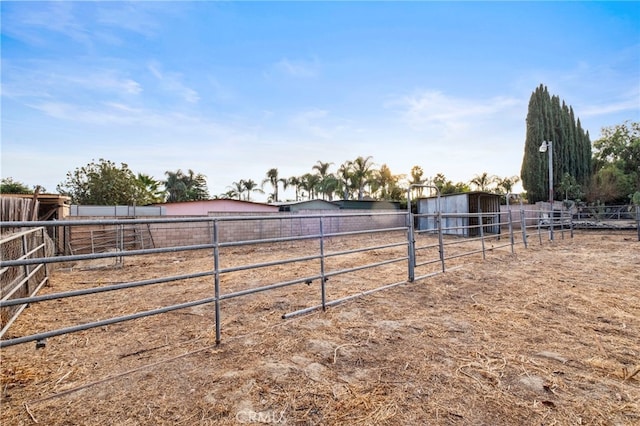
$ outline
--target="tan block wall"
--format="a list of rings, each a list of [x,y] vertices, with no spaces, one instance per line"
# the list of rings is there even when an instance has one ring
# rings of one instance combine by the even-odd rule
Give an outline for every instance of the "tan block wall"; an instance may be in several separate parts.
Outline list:
[[[294,213],[251,213],[247,214],[229,213],[216,213],[211,215],[211,219],[220,218],[217,222],[219,242],[243,241],[295,237],[320,234],[320,217],[321,213],[344,216],[323,216],[323,234],[327,234],[379,229],[405,226],[406,219],[404,214],[390,215],[376,215],[379,211],[369,214],[363,214],[362,210],[336,212],[336,210],[324,212],[317,211]],[[213,220],[209,222],[187,222],[153,223],[148,225],[154,247],[171,247],[204,244],[210,244],[213,240]],[[115,229],[115,226],[96,225],[87,227],[73,228],[69,239],[73,248],[73,234],[86,236],[92,230]],[[90,219],[110,219],[106,217],[93,217]],[[319,217],[299,217],[305,215],[316,215]],[[262,219],[250,219],[256,216],[263,217]],[[359,216],[348,216],[354,212]],[[147,224],[138,226],[147,228]],[[83,220],[78,217],[73,219]]]

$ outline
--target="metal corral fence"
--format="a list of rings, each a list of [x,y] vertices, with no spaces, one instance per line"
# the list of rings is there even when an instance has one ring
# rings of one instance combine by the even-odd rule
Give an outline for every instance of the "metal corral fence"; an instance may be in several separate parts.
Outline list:
[[[155,247],[131,247],[122,245],[122,239],[115,238],[111,247],[99,252],[45,256],[36,251],[13,258],[3,257],[0,267],[6,273],[17,268],[45,268],[50,264],[75,265],[100,259],[116,261],[139,256],[167,253],[175,255],[204,250],[210,257],[201,271],[111,284],[36,296],[34,291],[24,298],[2,293],[1,309],[30,305],[36,310],[38,303],[87,295],[99,298],[101,293],[148,287],[151,296],[155,285],[180,282],[192,279],[211,279],[211,296],[134,313],[8,339],[0,339],[0,347],[35,341],[37,346],[43,344],[47,338],[211,303],[214,309],[216,342],[221,342],[221,306],[223,301],[290,286],[314,283],[319,285],[304,287],[319,303],[282,315],[286,318],[335,305],[351,299],[439,274],[456,267],[454,259],[481,254],[484,259],[488,253],[506,247],[507,254],[521,244],[526,248],[536,234],[540,245],[553,230],[572,233],[571,216],[552,217],[541,211],[536,225],[527,225],[523,219],[524,212],[509,211],[505,222],[495,223],[496,212],[474,214],[475,225],[465,225],[478,228],[479,237],[465,238],[446,234],[452,227],[442,227],[445,218],[468,218],[470,215],[452,215],[440,212],[433,215],[424,215],[436,225],[419,230],[415,225],[418,215],[399,211],[388,212],[338,213],[315,215],[284,214],[280,215],[174,218],[81,220],[50,222],[0,222],[0,229],[21,227],[26,232],[50,227],[58,229],[55,235],[66,236],[70,229],[100,227],[114,231],[123,227],[161,228],[170,233],[177,229],[184,235],[186,228],[197,234],[191,242],[183,245],[157,244],[163,239],[155,237]],[[396,283],[382,273],[374,288],[357,291],[329,300],[327,296],[327,280],[371,268],[383,268],[387,265],[399,265],[407,271]],[[285,250],[277,251],[277,259],[222,267],[228,248],[248,251],[257,246],[275,246],[287,243],[306,243],[310,248],[300,256]],[[264,269],[284,264],[303,275],[284,281],[267,282],[272,276],[264,273],[258,286],[231,291],[221,286],[221,278],[237,273]],[[354,254],[384,253],[368,263],[350,264]],[[357,240],[357,246],[328,246],[328,242],[349,238]],[[250,240],[245,233],[234,239],[232,230],[243,228],[263,237]],[[271,225],[278,230],[280,236],[265,236],[263,231]],[[312,269],[297,269],[296,265],[314,261]],[[484,231],[497,228],[505,232],[489,233]],[[341,267],[339,262],[332,262],[332,258],[344,260]]]
[[[28,297],[38,292],[47,282],[49,278],[49,271],[46,263],[39,262],[34,264],[0,268],[0,292],[3,301],[11,299]],[[53,254],[53,248],[51,244],[47,244],[49,239],[44,227],[19,229],[17,232],[2,234],[0,238],[0,259],[12,259],[21,260],[46,258]],[[26,304],[0,307],[0,336],[4,335],[13,322],[26,306]]]

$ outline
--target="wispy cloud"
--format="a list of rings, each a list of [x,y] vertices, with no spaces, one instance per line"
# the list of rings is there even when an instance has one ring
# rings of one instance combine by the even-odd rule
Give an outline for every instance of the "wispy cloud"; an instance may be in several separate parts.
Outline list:
[[[163,9],[154,10],[154,2],[130,2],[126,3],[118,2],[100,4],[96,14],[96,22],[103,26],[122,29],[149,37],[153,36],[159,31],[160,26],[155,17],[155,13]]]
[[[348,121],[343,118],[334,116],[327,110],[319,108],[309,108],[293,114],[289,120],[289,124],[294,132],[298,134],[303,135],[308,138],[327,140],[337,138],[342,134],[351,130]]]
[[[153,62],[148,65],[149,71],[155,76],[164,90],[175,94],[184,100],[191,103],[197,103],[200,99],[198,92],[185,85],[182,81],[183,77],[181,74],[173,72],[165,72],[161,70],[161,66],[157,62]]]
[[[41,45],[48,43],[47,37],[52,33],[60,34],[90,47],[95,42],[105,42],[109,44],[122,44],[126,39],[126,34],[119,30],[123,30],[150,38],[156,35],[161,29],[162,16],[169,14],[173,17],[181,12],[182,6],[174,4],[170,9],[165,5],[152,2],[112,2],[96,3],[91,6],[78,2],[55,1],[38,3],[39,7],[25,8],[19,8],[3,7],[3,31],[31,44]]]
[[[88,76],[73,76],[65,77],[68,83],[76,84],[87,89],[112,92],[116,94],[135,95],[140,94],[143,90],[140,83],[128,77],[118,75],[117,71],[103,70]],[[66,80],[63,76],[61,80]]]
[[[505,97],[498,97],[486,99],[469,99],[450,96],[438,91],[423,91],[403,96],[390,102],[388,106],[399,109],[402,119],[414,129],[427,128],[437,128],[447,131],[451,131],[465,129],[478,120],[486,120],[512,111],[516,107],[521,104],[521,100]]]
[[[61,34],[75,41],[90,45],[90,32],[87,26],[76,19],[73,2],[42,2],[38,8],[13,8],[3,7],[3,31],[29,44],[36,45],[47,44],[51,32]]]
[[[637,117],[640,110],[640,84],[638,62],[638,53],[640,45],[636,43],[621,49],[608,51],[605,56],[590,61],[582,59],[576,62],[572,67],[560,71],[553,69],[538,70],[532,75],[526,76],[526,82],[545,82],[552,94],[559,94],[561,98],[574,108],[576,116],[584,118],[603,117],[619,114],[627,114],[629,118]]]
[[[328,116],[328,111],[320,109],[310,109],[295,114],[290,121],[296,129],[305,133],[309,133],[317,137],[325,138],[329,137],[330,133],[326,127],[322,125],[322,121]]]
[[[159,125],[163,123],[162,119],[154,114],[122,104],[116,103],[107,103],[93,107],[65,102],[46,102],[32,103],[29,106],[37,110],[50,117],[62,120],[73,122],[77,124],[108,125],[130,125],[134,124],[143,125]]]
[[[613,114],[627,111],[631,114],[636,114],[640,108],[640,94],[636,94],[627,99],[621,99],[615,100],[609,103],[597,104],[593,104],[583,108],[580,110],[581,116],[589,117]]]
[[[105,96],[117,97],[137,95],[143,92],[142,84],[130,76],[127,72],[109,68],[91,67],[84,68],[81,64],[77,63],[72,71],[57,63],[52,63],[48,61],[28,61],[18,64],[11,62],[5,62],[3,69],[3,95],[15,98],[25,97],[34,98],[66,98],[72,94],[76,97],[81,94],[88,96]]]
[[[273,69],[278,72],[287,76],[297,78],[310,78],[315,77],[319,74],[320,66],[319,61],[315,56],[310,60],[303,60],[299,59],[295,60],[294,59],[284,58],[274,64]]]

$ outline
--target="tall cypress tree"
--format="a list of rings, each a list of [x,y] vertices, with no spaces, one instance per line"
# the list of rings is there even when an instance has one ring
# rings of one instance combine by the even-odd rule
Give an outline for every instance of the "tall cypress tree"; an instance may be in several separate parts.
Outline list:
[[[554,179],[553,185],[556,198],[562,196],[555,190],[563,176],[567,173],[576,179],[579,184],[586,186],[590,175],[591,165],[591,144],[588,133],[583,132],[579,118],[576,123],[573,108],[569,106],[557,96],[550,97],[547,87],[541,84],[531,95],[526,122],[526,138],[521,173],[522,184],[526,191],[530,202],[544,201],[548,200],[548,154],[539,153],[539,148],[543,141],[552,141],[553,157]]]

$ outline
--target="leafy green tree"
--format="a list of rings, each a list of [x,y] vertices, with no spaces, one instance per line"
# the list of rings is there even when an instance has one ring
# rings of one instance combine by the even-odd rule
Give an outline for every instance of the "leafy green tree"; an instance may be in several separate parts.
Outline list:
[[[10,176],[6,178],[2,178],[0,186],[0,193],[5,194],[31,194],[35,191],[28,188],[29,187],[23,183],[18,181],[14,181]]]
[[[634,193],[640,191],[640,123],[627,121],[622,124],[603,128],[601,134],[601,138],[594,142],[595,153],[593,158],[594,174],[589,190],[588,199],[593,202],[598,200],[602,202],[623,203],[627,202]]]
[[[568,173],[565,173],[562,178],[559,184],[559,188],[564,195],[564,200],[579,200],[585,195],[582,191],[581,185],[579,185],[574,177]]]
[[[165,174],[167,178],[163,183],[167,193],[167,202],[178,202],[204,200],[209,199],[209,195],[207,187],[206,178],[203,174],[196,174],[193,170],[189,169],[186,175],[179,168],[176,172],[166,171]]]
[[[606,164],[595,173],[592,179],[587,200],[593,203],[611,204],[624,203],[629,202],[629,196],[633,193],[634,184],[632,176],[626,174],[614,164]]]
[[[145,205],[148,199],[148,194],[134,173],[129,169],[127,164],[121,163],[120,167],[108,160],[100,159],[97,164],[94,160],[87,165],[67,173],[66,180],[57,186],[58,193],[71,197],[71,203],[87,205],[128,205],[132,204]]]
[[[640,166],[640,123],[627,121],[622,124],[603,128],[600,139],[594,142],[594,166],[597,168],[605,164],[614,164],[626,174],[630,174],[637,173]]]
[[[585,185],[589,182],[591,171],[591,144],[589,134],[582,129],[580,120],[576,119],[572,108],[568,106],[557,96],[550,96],[548,90],[544,85],[540,85],[532,94],[529,103],[526,121],[526,138],[520,176],[530,202],[547,200],[549,187],[548,176],[548,154],[539,153],[539,148],[543,141],[548,141],[552,142],[554,178],[553,187],[557,187],[562,176],[567,173],[575,177],[578,184]]]

